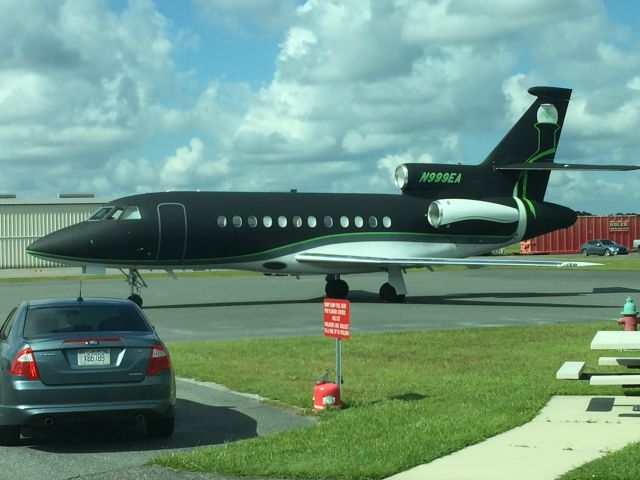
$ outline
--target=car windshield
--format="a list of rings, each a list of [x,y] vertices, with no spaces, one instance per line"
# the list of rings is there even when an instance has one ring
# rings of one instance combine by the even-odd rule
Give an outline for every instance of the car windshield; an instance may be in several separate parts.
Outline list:
[[[34,307],[30,308],[26,316],[23,333],[26,337],[57,333],[78,332],[108,332],[113,331],[136,332],[145,332],[151,329],[135,308],[129,308],[125,306],[101,305],[88,306],[80,305],[78,306],[56,306]]]
[[[609,240],[602,240],[602,242],[601,243],[605,245],[615,245],[615,243],[613,241]]]

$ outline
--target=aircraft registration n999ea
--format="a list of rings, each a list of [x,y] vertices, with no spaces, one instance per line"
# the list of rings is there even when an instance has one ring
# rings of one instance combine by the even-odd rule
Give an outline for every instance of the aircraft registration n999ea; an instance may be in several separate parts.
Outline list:
[[[402,301],[407,293],[401,270],[408,267],[439,265],[488,265],[563,266],[564,262],[483,258],[470,258],[529,238],[572,225],[576,219],[575,211],[543,200],[552,170],[632,170],[640,167],[616,165],[576,165],[553,163],[571,93],[570,89],[550,87],[532,87],[528,92],[537,98],[482,163],[475,165],[432,164],[401,164],[396,169],[395,180],[402,194],[183,192],[150,193],[119,198],[102,207],[87,220],[42,237],[27,247],[28,254],[63,264],[127,270],[132,300],[141,304],[140,287],[145,285],[138,269],[241,269],[268,273],[323,274],[327,276],[326,295],[345,299],[349,287],[340,275],[383,270],[388,272],[388,281],[379,289],[382,301]],[[589,265],[582,261],[570,265]]]

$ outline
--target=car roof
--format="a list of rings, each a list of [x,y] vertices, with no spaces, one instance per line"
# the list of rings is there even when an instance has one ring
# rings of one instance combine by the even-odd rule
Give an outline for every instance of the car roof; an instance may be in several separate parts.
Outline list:
[[[51,307],[66,307],[73,306],[77,307],[88,306],[101,306],[105,305],[116,306],[136,306],[133,302],[127,299],[121,298],[91,297],[87,298],[61,298],[39,299],[26,300],[22,303],[30,307],[42,307],[46,306]]]

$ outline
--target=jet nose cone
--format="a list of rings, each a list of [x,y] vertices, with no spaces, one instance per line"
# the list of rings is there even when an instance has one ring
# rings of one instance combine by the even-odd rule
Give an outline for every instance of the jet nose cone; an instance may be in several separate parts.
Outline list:
[[[51,235],[47,235],[38,239],[27,246],[26,249],[29,254],[42,257],[47,257],[45,256],[60,254],[60,242]]]
[[[64,229],[51,233],[33,242],[27,246],[26,251],[30,254],[40,258],[59,263],[67,263],[66,261],[74,257],[74,250],[77,250],[77,242],[73,237],[73,233],[69,227]]]

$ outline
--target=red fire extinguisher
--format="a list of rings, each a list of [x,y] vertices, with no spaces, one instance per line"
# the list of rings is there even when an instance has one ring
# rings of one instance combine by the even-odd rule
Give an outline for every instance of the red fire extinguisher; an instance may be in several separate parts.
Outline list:
[[[318,412],[330,407],[341,407],[340,390],[339,385],[336,383],[327,381],[328,371],[323,375],[320,379],[316,381],[313,391],[314,411]]]

